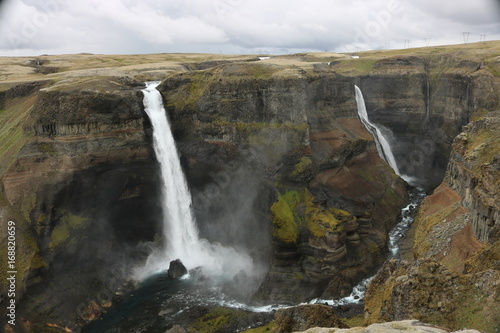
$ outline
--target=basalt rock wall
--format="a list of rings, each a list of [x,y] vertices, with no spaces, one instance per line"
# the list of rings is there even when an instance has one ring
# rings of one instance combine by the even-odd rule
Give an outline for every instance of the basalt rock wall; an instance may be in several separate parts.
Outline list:
[[[114,292],[132,273],[133,266],[144,260],[148,250],[141,247],[144,242],[152,241],[159,230],[157,220],[161,210],[156,199],[159,195],[156,162],[151,148],[150,127],[144,116],[140,91],[128,85],[117,84],[112,80],[98,80],[93,88],[72,87],[58,88],[53,86],[40,90],[13,89],[21,94],[9,93],[5,103],[9,112],[9,106],[23,105],[27,113],[12,131],[21,130],[19,138],[23,145],[10,144],[5,140],[5,153],[2,157],[4,171],[1,184],[1,219],[15,221],[17,230],[17,288],[18,314],[29,325],[38,325],[42,321],[72,327],[86,311],[91,301],[99,298],[111,300]],[[98,84],[106,85],[107,91],[99,90]],[[42,326],[31,327],[31,331],[41,331]],[[3,129],[10,130],[5,124]]]
[[[496,332],[500,329],[498,312],[494,310],[499,304],[500,287],[498,278],[499,274],[500,243],[499,239],[500,207],[498,180],[500,176],[498,162],[500,149],[499,144],[500,113],[496,111],[481,115],[474,115],[472,120],[454,140],[445,180],[429,197],[425,198],[415,219],[413,242],[413,260],[405,261],[398,267],[395,262],[387,263],[370,284],[366,296],[365,311],[368,322],[379,320],[397,320],[410,317],[456,329],[465,327],[478,329],[483,332]]]

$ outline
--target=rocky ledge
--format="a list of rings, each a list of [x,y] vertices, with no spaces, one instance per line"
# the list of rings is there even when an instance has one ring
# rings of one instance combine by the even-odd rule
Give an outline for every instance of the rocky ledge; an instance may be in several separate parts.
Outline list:
[[[465,329],[452,332],[448,329],[426,324],[415,320],[405,320],[403,321],[399,321],[384,323],[370,325],[366,327],[357,327],[348,329],[332,328],[313,328],[303,331],[303,333],[399,333],[397,332],[413,333],[481,333],[478,331]]]
[[[274,333],[289,333],[293,332],[322,333],[396,333],[401,332],[424,333],[438,333],[453,332],[450,329],[440,326],[430,324],[413,319],[371,324],[367,326],[347,325],[345,319],[339,318],[335,312],[328,306],[322,305],[303,305],[299,306],[278,310],[274,316],[274,320],[269,326],[264,326],[262,330],[256,329],[253,332],[263,332],[267,329]],[[480,333],[479,331],[471,329],[462,329],[454,332],[473,333]]]

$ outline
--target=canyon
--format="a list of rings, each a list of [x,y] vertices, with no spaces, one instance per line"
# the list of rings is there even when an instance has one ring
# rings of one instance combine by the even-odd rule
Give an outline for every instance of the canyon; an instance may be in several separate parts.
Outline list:
[[[251,55],[242,56],[173,54],[114,56],[84,54],[0,59],[0,218],[16,223],[17,258],[18,324],[12,332],[41,332],[78,331],[82,325],[106,311],[116,296],[162,239],[159,170],[152,147],[152,127],[142,104],[144,81],[158,80],[187,181],[193,197],[193,211],[202,237],[249,253],[258,267],[255,278],[233,292],[247,302],[296,304],[316,298],[329,299],[346,296],[359,281],[376,272],[387,256],[387,234],[396,223],[401,207],[406,203],[408,186],[379,156],[373,139],[358,119],[354,85],[362,90],[370,119],[392,132],[393,151],[400,170],[431,195],[424,200],[408,238],[414,239],[413,254],[401,262],[387,261],[369,286],[365,306],[365,322],[416,319],[457,329],[467,327],[495,333],[500,318],[487,314],[498,305],[498,259],[499,219],[498,176],[500,42],[416,49],[362,52],[357,59],[346,54],[318,53],[277,56],[263,60]],[[473,307],[458,306],[469,298]],[[479,284],[473,293],[466,287]],[[2,236],[1,250],[8,248]],[[1,265],[7,266],[2,252]],[[444,308],[449,315],[439,316]],[[0,291],[6,300],[6,289]]]

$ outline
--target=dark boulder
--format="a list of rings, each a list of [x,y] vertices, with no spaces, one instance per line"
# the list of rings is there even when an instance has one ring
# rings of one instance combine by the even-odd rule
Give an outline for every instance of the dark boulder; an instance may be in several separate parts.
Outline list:
[[[171,261],[169,266],[168,273],[167,273],[169,277],[174,279],[179,278],[188,273],[188,272],[186,268],[183,264],[180,259],[176,259],[176,260]]]

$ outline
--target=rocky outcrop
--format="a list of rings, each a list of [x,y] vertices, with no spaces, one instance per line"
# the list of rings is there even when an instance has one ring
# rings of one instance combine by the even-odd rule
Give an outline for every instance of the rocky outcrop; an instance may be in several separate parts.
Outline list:
[[[348,329],[334,328],[328,328],[318,327],[309,329],[302,332],[313,333],[396,333],[400,332],[411,333],[445,333],[450,332],[450,330],[423,323],[416,320],[406,320],[404,321],[398,321],[385,323],[373,324],[366,327],[357,327]],[[480,333],[476,330],[464,330],[452,331],[451,333]]]
[[[470,220],[475,236],[482,242],[495,242],[500,240],[500,185],[498,181],[500,177],[500,110],[485,115],[467,125],[462,133],[455,139],[445,182],[461,196],[463,207],[471,212]]]
[[[436,258],[450,269],[459,273],[463,272],[466,261],[471,258],[482,245],[475,236],[470,221],[470,212],[461,205],[462,198],[446,184],[441,184],[433,193],[425,199],[421,206],[419,215],[417,215],[415,222],[415,233],[413,241],[413,252],[415,258]]]
[[[312,327],[335,327],[344,328],[346,326],[330,307],[323,305],[303,305],[301,306],[293,307],[285,309],[281,309],[276,312],[274,319],[275,320],[272,332],[275,333],[288,333],[307,330]]]
[[[429,323],[454,329],[460,329],[465,327],[478,329],[482,332],[494,332],[498,331],[500,320],[499,314],[496,310],[500,293],[500,271],[489,269],[481,272],[465,274],[459,274],[447,268],[442,264],[432,259],[418,260],[413,263],[405,262],[399,267],[393,262],[387,262],[370,284],[365,299],[365,314],[368,322],[400,320],[407,318],[413,318]]]
[[[498,231],[500,201],[498,183],[500,176],[497,160],[500,152],[498,132],[500,116],[499,111],[481,115],[475,115],[474,119],[454,141],[447,173],[443,183],[431,195],[424,199],[414,223],[413,255],[416,261],[403,263],[399,268],[394,262],[386,264],[369,285],[365,300],[365,312],[368,322],[414,318],[455,329],[466,327],[475,328],[485,332],[495,332],[500,329],[498,311],[500,290],[498,261],[500,257]]]
[[[364,154],[347,160],[344,166],[319,172],[309,184],[310,190],[285,189],[279,192],[277,199],[271,207],[273,221],[274,253],[271,271],[260,289],[259,294],[264,299],[280,301],[307,299],[318,297],[325,299],[341,297],[349,294],[353,286],[384,260],[387,230],[395,223],[394,216],[405,197],[404,186],[398,182],[386,164],[380,160],[372,145]]]

